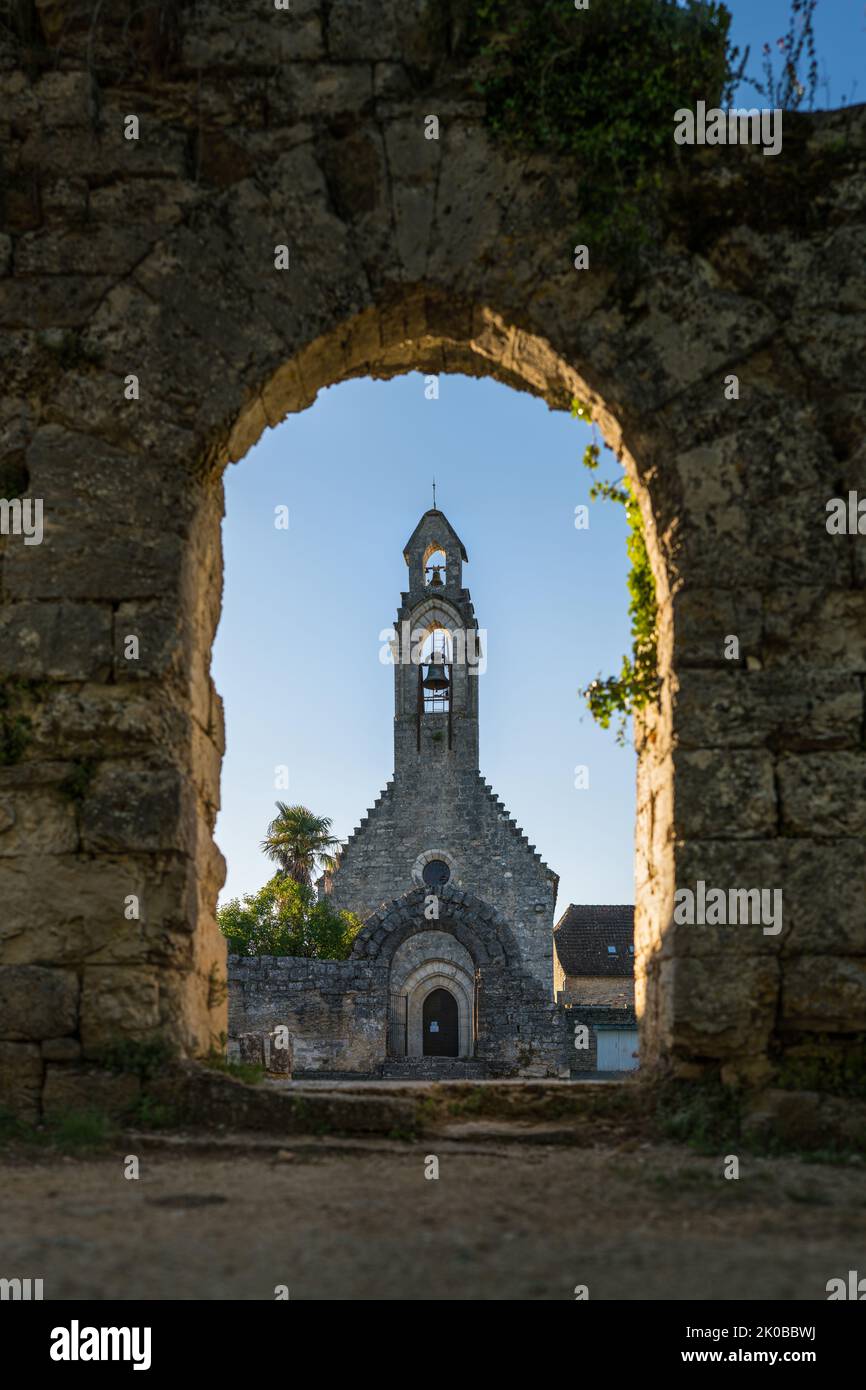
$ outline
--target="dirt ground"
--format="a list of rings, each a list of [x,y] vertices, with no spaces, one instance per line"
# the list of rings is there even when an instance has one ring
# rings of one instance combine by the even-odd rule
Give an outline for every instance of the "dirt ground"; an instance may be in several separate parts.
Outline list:
[[[588,1285],[590,1299],[744,1299],[826,1300],[826,1280],[863,1267],[866,1244],[866,1166],[809,1164],[795,1159],[742,1158],[739,1180],[725,1180],[723,1158],[704,1158],[674,1146],[627,1145],[574,1148],[542,1143],[472,1142],[471,1134],[460,1142],[440,1139],[416,1143],[372,1140],[338,1149],[334,1142],[306,1140],[279,1152],[275,1145],[184,1154],[140,1144],[140,1178],[124,1178],[124,1157],[8,1159],[1,1165],[0,1275],[43,1278],[45,1299],[273,1299],[276,1285],[287,1285],[291,1300],[572,1300],[576,1284]],[[434,1153],[439,1159],[439,1179],[425,1179],[425,1157]]]

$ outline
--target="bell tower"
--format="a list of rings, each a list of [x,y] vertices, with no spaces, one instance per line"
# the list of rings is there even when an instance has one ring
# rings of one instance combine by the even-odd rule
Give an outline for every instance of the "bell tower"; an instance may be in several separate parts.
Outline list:
[[[326,887],[334,907],[350,909],[365,920],[382,911],[375,930],[376,949],[397,921],[386,914],[411,894],[431,889],[476,895],[490,922],[497,913],[514,949],[510,968],[516,977],[533,976],[543,992],[536,998],[549,1001],[553,993],[553,917],[557,879],[479,770],[479,681],[488,657],[462,572],[467,550],[434,498],[434,507],[424,513],[403,549],[409,577],[392,630],[386,629],[394,665],[394,775],[344,844]],[[484,973],[487,956],[464,951],[455,898],[443,917],[424,920],[393,958],[388,988],[391,998],[411,994],[407,1027],[421,1029],[425,991],[456,990],[463,1001],[458,1046],[470,1047],[476,1005],[500,1021],[507,1009]],[[442,1023],[444,1006],[437,994],[435,1021]],[[513,1048],[521,1043],[501,1020]],[[462,993],[454,982],[460,977],[466,986]],[[476,997],[480,970],[483,989]]]
[[[402,552],[409,571],[409,591],[402,593],[392,646],[395,668],[395,774],[396,778],[435,777],[435,771],[478,770],[478,677],[485,661],[469,591],[462,587],[462,565],[468,558],[463,544],[443,513],[435,507],[424,513]]]

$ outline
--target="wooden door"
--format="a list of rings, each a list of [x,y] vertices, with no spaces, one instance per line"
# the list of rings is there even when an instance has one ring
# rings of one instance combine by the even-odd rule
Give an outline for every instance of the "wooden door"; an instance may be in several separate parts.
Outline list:
[[[458,1007],[454,995],[445,989],[440,988],[432,991],[423,1002],[423,1055],[456,1057],[459,1053]]]

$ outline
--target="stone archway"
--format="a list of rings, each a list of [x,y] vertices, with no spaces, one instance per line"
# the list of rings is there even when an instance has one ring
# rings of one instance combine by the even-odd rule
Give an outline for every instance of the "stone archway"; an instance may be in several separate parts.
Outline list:
[[[501,970],[523,970],[523,960],[512,929],[499,912],[491,905],[449,883],[438,891],[436,917],[428,917],[429,890],[425,887],[413,889],[368,917],[353,943],[352,958],[391,965],[401,947],[421,934],[427,940],[431,933],[437,938],[446,933],[458,943],[461,953],[457,958],[464,969],[486,966]]]
[[[486,374],[565,409],[574,394],[586,400],[638,488],[660,601],[662,698],[639,732],[636,952],[642,1057],[696,1076],[709,1067],[760,1078],[786,1048],[844,1049],[865,1028],[862,838],[866,828],[866,760],[862,732],[866,640],[866,569],[858,540],[827,535],[825,502],[866,481],[860,370],[864,302],[863,212],[850,191],[866,138],[865,109],[798,118],[786,154],[773,161],[743,148],[694,159],[687,210],[632,285],[611,271],[574,272],[574,171],[552,155],[509,156],[489,136],[470,73],[451,65],[444,32],[418,71],[422,7],[382,0],[374,23],[334,23],[327,6],[309,0],[291,54],[274,69],[274,31],[264,19],[239,28],[229,6],[177,7],[166,51],[137,49],[118,16],[93,35],[91,18],[59,0],[45,16],[40,48],[5,37],[2,95],[11,123],[4,174],[6,230],[0,240],[0,331],[8,367],[0,410],[0,468],[5,496],[44,500],[46,534],[38,547],[2,537],[3,765],[0,769],[0,948],[8,1007],[0,1023],[7,1092],[37,1106],[46,1066],[98,1051],[109,1039],[164,1034],[189,1053],[205,1051],[225,1026],[224,951],[213,918],[225,866],[212,841],[223,743],[222,707],[208,670],[220,598],[221,468],[243,456],[264,429],[347,377],[416,371]],[[786,927],[780,937],[672,926],[674,890],[698,882],[785,890]],[[423,139],[424,115],[438,112],[440,140]],[[731,372],[742,384],[735,407],[722,390]],[[139,140],[123,138],[128,113],[139,114]],[[726,661],[725,637],[734,634],[740,655]]]
[[[423,1010],[426,999],[434,989],[445,988],[453,994],[457,1002],[459,1057],[470,1057],[474,1054],[475,1036],[474,1001],[475,997],[475,963],[468,949],[448,931],[435,931],[435,923],[428,923],[428,929],[404,939],[391,956],[389,970],[389,992],[391,996],[406,996],[407,1055],[411,1057],[423,1056]]]
[[[530,1064],[544,1068],[541,1074],[560,1075],[568,1043],[566,1014],[550,999],[550,992],[529,971],[512,927],[491,904],[448,883],[437,894],[435,915],[430,917],[430,896],[428,888],[413,889],[369,917],[353,943],[352,959],[383,970],[391,997],[406,998],[407,1052],[411,1058],[426,1055],[421,1034],[425,1001],[432,992],[444,988],[456,999],[460,1057],[478,1056],[494,1075],[516,1075]]]

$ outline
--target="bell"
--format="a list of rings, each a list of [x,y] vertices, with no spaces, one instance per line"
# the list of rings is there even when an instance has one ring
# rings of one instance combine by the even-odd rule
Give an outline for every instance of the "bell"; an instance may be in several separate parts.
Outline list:
[[[443,587],[443,581],[441,577],[441,566],[434,566],[432,569],[432,576],[430,582],[430,587]]]
[[[421,683],[425,689],[438,691],[447,689],[449,685],[449,679],[445,671],[440,654],[434,653],[427,667],[427,674]]]

